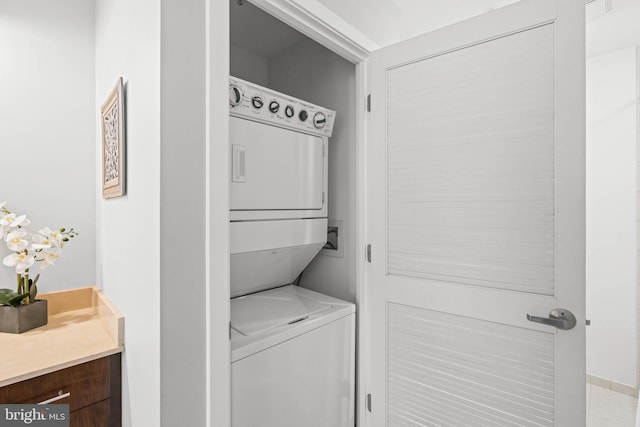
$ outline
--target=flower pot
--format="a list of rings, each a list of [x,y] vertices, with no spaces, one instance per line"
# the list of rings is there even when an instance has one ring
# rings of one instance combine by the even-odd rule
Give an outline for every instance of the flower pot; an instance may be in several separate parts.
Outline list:
[[[0,332],[4,332],[17,334],[22,333],[41,326],[46,325],[48,321],[47,300],[37,300],[32,303],[25,305],[20,305],[16,307],[8,306],[0,306]]]

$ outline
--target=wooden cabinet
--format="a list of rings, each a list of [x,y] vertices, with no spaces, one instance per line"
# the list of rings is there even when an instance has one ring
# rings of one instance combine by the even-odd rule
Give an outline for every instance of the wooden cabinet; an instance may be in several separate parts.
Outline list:
[[[121,355],[118,353],[113,355],[94,360],[0,388],[0,403],[38,403],[55,399],[54,403],[69,404],[70,416],[70,427],[121,427]],[[68,393],[68,397],[57,399]]]
[[[70,427],[78,426],[79,427],[111,427],[116,425],[120,426],[122,424],[110,424],[110,400],[104,400],[77,410],[70,413]]]

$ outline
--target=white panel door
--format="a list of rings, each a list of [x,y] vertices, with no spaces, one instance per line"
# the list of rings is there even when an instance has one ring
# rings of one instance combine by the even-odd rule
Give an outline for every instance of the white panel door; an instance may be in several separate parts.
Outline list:
[[[372,327],[372,426],[545,426],[576,427],[585,425],[584,179],[584,0],[524,0],[510,6],[375,52],[371,62],[372,107],[368,164],[369,234],[373,248],[370,271]],[[569,331],[527,320],[527,314],[544,318],[555,308],[570,310],[578,321]]]

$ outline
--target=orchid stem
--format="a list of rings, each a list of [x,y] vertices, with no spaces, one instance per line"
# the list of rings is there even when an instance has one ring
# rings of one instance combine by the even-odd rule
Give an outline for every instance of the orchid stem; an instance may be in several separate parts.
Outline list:
[[[29,296],[26,297],[26,303],[29,304],[31,303],[30,298],[29,277],[28,270],[28,268],[25,272],[24,278],[24,282],[25,292],[29,294]]]

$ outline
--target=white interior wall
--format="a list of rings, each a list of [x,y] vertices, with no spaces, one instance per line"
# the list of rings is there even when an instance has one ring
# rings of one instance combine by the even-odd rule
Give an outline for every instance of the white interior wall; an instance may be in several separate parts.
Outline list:
[[[300,42],[269,60],[269,86],[276,90],[337,111],[333,136],[329,140],[329,168],[328,213],[329,221],[336,220],[343,222],[339,232],[343,237],[343,257],[327,256],[323,250],[304,271],[301,286],[355,303],[356,297],[356,255],[359,251],[355,248],[356,236],[356,166],[355,66],[339,56],[311,40],[307,39]]]
[[[95,281],[95,241],[96,237],[95,204],[96,186],[92,178],[95,174],[95,135],[93,2],[82,0],[61,0],[54,2],[39,0],[3,0],[0,4],[0,143],[2,150],[0,158],[1,201],[8,201],[7,208],[19,214],[26,213],[32,222],[29,231],[36,232],[43,227],[74,227],[81,234],[67,245],[57,265],[46,270],[38,283],[40,292],[93,285]],[[15,288],[15,270],[0,265],[0,288]],[[3,243],[0,247],[0,259],[10,253]],[[40,267],[33,267],[32,274],[40,271]]]
[[[152,0],[96,0],[95,21],[95,89],[96,105],[101,105],[120,76],[124,77],[126,107],[126,196],[107,200],[97,194],[98,266],[97,281],[125,317],[125,349],[122,360],[122,394],[123,426],[160,426],[160,186],[160,3]],[[86,143],[96,145],[100,142],[99,107],[94,115],[94,135]],[[93,159],[93,170],[101,170],[99,153]],[[98,174],[91,172],[97,177],[91,183],[100,189]]]
[[[269,84],[269,59],[251,52],[238,46],[230,44],[230,75],[242,79],[267,87]]]
[[[640,28],[638,24],[640,20],[640,2],[636,0],[614,0],[612,11],[607,11],[603,0],[588,3],[586,9],[586,16],[587,26],[586,37],[587,57],[593,57],[624,48],[633,46],[640,43]]]
[[[226,239],[228,207],[218,201],[228,197],[226,185],[221,195],[210,183],[224,181],[218,175],[228,176],[223,168],[209,169],[210,159],[227,156],[226,130],[219,125],[227,122],[227,83],[223,77],[228,71],[228,61],[216,59],[229,53],[226,48],[219,52],[207,51],[212,38],[219,39],[229,29],[213,20],[227,20],[227,13],[220,11],[213,17],[205,2],[178,0],[128,2],[124,0],[96,0],[96,98],[104,99],[119,75],[125,79],[127,195],[107,201],[98,196],[98,280],[109,297],[124,314],[126,335],[123,357],[123,426],[224,425],[228,408],[228,346],[220,345],[220,337],[228,338],[228,267],[225,272]],[[223,217],[214,209],[218,204],[224,207]],[[212,70],[209,60],[221,66],[221,70]],[[211,369],[211,360],[223,360]]]
[[[636,65],[635,48],[625,48],[587,60],[587,250],[587,281],[586,285],[587,307],[587,317],[592,323],[587,329],[587,373],[633,387],[636,386],[636,154]]]
[[[209,327],[207,314],[208,292],[213,292],[211,310],[216,312],[229,303],[228,288],[223,280],[207,280],[208,249],[207,222],[216,217],[209,214],[207,204],[211,200],[217,205],[226,194],[207,198],[207,156],[208,152],[207,127],[208,111],[208,84],[206,3],[198,0],[161,0],[160,124],[161,128],[160,176],[160,411],[162,426],[207,426],[208,386],[209,378],[215,378],[216,386],[224,387],[225,372],[208,371],[210,354],[207,350],[208,338],[214,334]],[[214,96],[216,106],[222,106],[222,114],[218,111],[215,115],[226,119],[228,112],[227,98],[217,90]],[[211,143],[227,148],[227,138],[222,128],[216,128]],[[226,250],[227,246],[217,230],[213,230],[215,250]],[[223,322],[216,318],[214,328],[228,336],[228,321],[225,314]],[[221,77],[215,86],[224,88],[224,94],[228,93],[228,86]],[[225,351],[222,345],[216,345],[216,351]],[[214,56],[216,63],[220,63],[220,59]]]
[[[636,226],[636,230],[640,230],[640,140],[640,45],[635,47],[636,57],[636,162]],[[637,373],[636,377],[637,381],[637,386],[640,387],[640,325],[640,297],[640,279],[637,272],[640,265],[640,235],[637,235],[636,242],[637,249],[636,258],[636,279],[637,283],[636,288],[636,318],[638,323],[636,325],[636,344],[637,358],[638,362],[636,367]],[[640,425],[640,416],[636,420]],[[640,409],[640,401],[639,406]]]
[[[206,272],[207,276],[206,311],[207,332],[206,339],[206,354],[208,365],[204,373],[207,380],[206,400],[207,426],[227,426],[231,425],[230,366],[230,351],[229,330],[230,310],[229,203],[229,115],[228,92],[230,15],[228,2],[205,3],[208,8],[205,14],[207,29],[206,70],[209,84],[207,92],[206,177],[206,201],[207,205],[205,222],[206,244]]]

